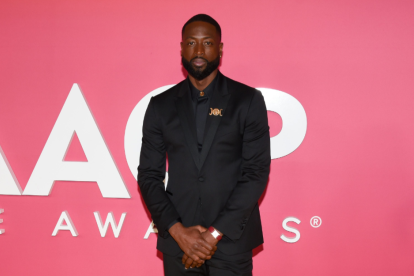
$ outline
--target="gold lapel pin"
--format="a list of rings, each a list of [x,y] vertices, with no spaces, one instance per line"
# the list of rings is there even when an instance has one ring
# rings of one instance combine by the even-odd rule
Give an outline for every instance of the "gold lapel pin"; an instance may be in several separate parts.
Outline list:
[[[210,108],[211,111],[210,111],[209,115],[220,116],[222,116],[221,112],[222,112],[223,109],[214,108],[216,109]]]

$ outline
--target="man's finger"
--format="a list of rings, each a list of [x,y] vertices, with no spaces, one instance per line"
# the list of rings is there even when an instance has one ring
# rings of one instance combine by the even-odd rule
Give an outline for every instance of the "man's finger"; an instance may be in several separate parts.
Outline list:
[[[194,261],[193,259],[193,263],[189,266],[193,268],[195,267],[199,267],[205,263],[205,261],[201,259],[197,260],[199,261]]]
[[[199,259],[204,260],[210,255],[208,254],[203,254],[202,252],[198,251],[194,252],[195,254],[198,258],[193,258],[194,261],[199,261]]]
[[[207,251],[211,251],[213,250],[213,246],[208,243],[207,241],[202,238],[201,238],[197,240],[197,244],[209,250]]]
[[[212,249],[209,249],[205,246],[204,245],[205,240],[204,242],[201,243],[203,244],[197,243],[192,246],[192,250],[195,252],[199,252],[205,255],[211,255],[212,250],[213,248],[210,246]]]
[[[216,247],[215,245],[212,251],[210,251],[210,254],[204,259],[206,260],[210,260],[215,253],[217,249],[217,245]]]
[[[185,269],[186,269],[190,268],[193,262],[193,259],[189,257],[186,261],[185,264]]]
[[[196,225],[195,228],[202,233],[208,230],[207,229],[207,228],[204,227],[200,225]]]
[[[189,257],[185,254],[184,253],[182,260],[182,264],[185,264],[187,260]]]
[[[192,267],[197,267],[197,268],[201,267],[204,263],[204,261],[199,262],[201,261],[197,262],[193,262]]]

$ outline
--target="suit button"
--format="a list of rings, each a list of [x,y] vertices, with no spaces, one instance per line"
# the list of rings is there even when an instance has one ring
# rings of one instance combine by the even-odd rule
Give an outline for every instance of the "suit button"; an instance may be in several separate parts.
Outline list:
[[[201,182],[205,181],[204,180],[204,178],[200,177],[198,180]]]

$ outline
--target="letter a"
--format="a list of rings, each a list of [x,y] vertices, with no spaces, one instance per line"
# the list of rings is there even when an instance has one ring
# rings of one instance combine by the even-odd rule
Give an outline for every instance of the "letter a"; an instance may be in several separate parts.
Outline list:
[[[153,220],[150,224],[148,229],[147,230],[146,234],[144,235],[144,239],[148,239],[150,234],[153,233],[158,233],[158,229],[155,226],[153,222]]]
[[[84,97],[78,85],[75,83],[72,88],[55,124],[24,191],[23,195],[31,195],[46,196],[50,194],[55,180],[68,181],[86,181],[97,182],[103,197],[114,198],[130,198],[129,193],[119,173]],[[89,162],[81,162],[63,161],[75,131],[88,161]]]
[[[61,230],[68,230],[71,232],[72,236],[78,236],[78,233],[67,211],[62,212],[62,213],[52,234],[52,236],[56,236],[60,229]],[[65,221],[66,225],[62,225],[63,221]]]
[[[22,191],[22,190],[9,164],[7,160],[1,147],[0,148],[0,194],[3,195],[21,195]]]

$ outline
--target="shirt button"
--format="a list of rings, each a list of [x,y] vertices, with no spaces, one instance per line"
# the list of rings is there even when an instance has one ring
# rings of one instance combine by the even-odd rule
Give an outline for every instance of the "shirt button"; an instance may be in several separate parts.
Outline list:
[[[201,182],[205,181],[204,180],[204,178],[200,177],[198,180]]]

